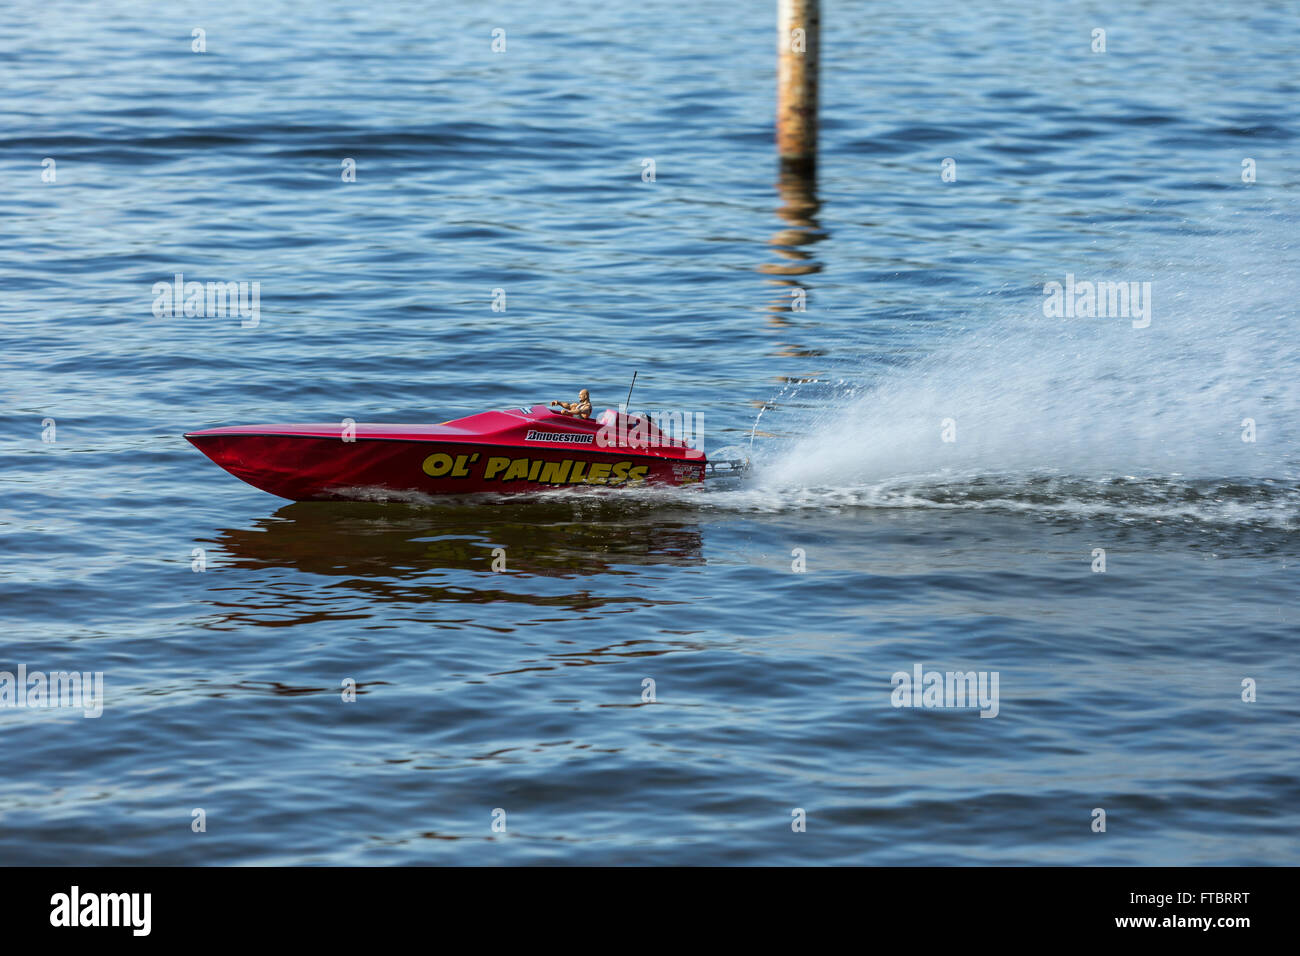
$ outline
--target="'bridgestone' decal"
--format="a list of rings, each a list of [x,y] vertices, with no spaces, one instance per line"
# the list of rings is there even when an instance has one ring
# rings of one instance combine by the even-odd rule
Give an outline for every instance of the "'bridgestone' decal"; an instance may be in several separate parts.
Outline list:
[[[526,435],[526,441],[544,441],[561,443],[590,445],[594,443],[595,434],[549,432],[534,430],[529,430]]]

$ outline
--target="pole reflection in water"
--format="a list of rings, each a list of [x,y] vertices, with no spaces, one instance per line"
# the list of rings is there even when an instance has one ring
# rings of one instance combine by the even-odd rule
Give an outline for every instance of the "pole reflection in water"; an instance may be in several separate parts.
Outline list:
[[[766,309],[769,324],[774,328],[793,331],[810,329],[807,314],[812,308],[812,287],[807,277],[820,273],[824,267],[814,256],[812,246],[829,237],[817,218],[821,206],[817,193],[815,174],[798,170],[782,163],[776,187],[781,201],[775,212],[787,225],[772,236],[768,243],[784,261],[765,263],[757,268],[778,290]],[[806,359],[820,357],[825,352],[804,342],[786,341],[780,343],[772,353],[773,357]],[[817,370],[803,369],[801,375],[776,377],[784,393],[791,385],[817,378]],[[776,405],[771,401],[751,403],[758,413],[758,419]],[[753,437],[775,437],[771,432],[760,429],[756,419]]]
[[[759,265],[758,272],[770,277],[769,281],[781,290],[767,309],[772,324],[781,328],[789,325],[791,314],[803,312],[808,308],[810,287],[804,278],[822,271],[822,264],[814,258],[811,246],[828,237],[816,217],[821,205],[817,197],[815,178],[783,169],[777,184],[781,202],[775,212],[788,225],[774,234],[769,243],[784,261]]]

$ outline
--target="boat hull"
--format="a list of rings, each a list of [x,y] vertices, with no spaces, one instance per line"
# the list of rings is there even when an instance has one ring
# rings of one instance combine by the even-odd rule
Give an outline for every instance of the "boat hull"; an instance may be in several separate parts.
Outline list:
[[[521,493],[558,488],[593,487],[623,488],[649,484],[678,485],[702,481],[705,468],[704,460],[663,459],[615,449],[527,448],[481,443],[357,438],[351,441],[316,436],[191,434],[186,436],[197,448],[230,473],[261,490],[295,501],[377,499],[401,496]]]

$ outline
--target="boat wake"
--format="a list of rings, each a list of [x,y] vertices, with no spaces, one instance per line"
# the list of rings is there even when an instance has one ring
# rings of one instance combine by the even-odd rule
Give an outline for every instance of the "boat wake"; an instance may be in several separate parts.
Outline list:
[[[1171,252],[1155,266],[1119,268],[1110,274],[1151,281],[1151,322],[1142,329],[1126,318],[1046,318],[1042,298],[1022,298],[966,320],[924,358],[889,365],[890,355],[876,355],[870,372],[790,386],[767,405],[760,419],[766,437],[755,441],[755,475],[745,488],[725,496],[741,508],[853,506],[1000,509],[1043,513],[1237,525],[1242,523],[1294,530],[1300,513],[1300,337],[1294,333],[1300,278],[1288,240],[1258,234],[1251,240],[1199,237],[1199,254],[1180,260]]]

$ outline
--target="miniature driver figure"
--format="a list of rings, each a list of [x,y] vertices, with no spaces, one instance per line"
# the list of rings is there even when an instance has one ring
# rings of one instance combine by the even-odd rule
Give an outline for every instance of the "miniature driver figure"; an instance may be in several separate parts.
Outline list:
[[[578,418],[590,419],[592,407],[589,398],[589,393],[587,389],[582,389],[579,393],[578,402],[568,403],[560,401],[553,401],[549,404],[553,407],[557,406],[561,409],[560,414],[571,415]]]

